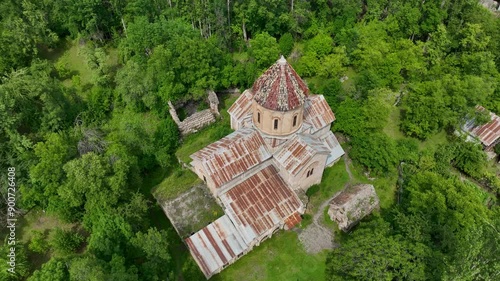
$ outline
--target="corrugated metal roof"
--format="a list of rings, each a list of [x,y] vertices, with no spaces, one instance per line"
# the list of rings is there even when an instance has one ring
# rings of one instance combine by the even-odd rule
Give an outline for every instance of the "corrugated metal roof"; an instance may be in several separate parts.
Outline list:
[[[243,239],[227,215],[225,215],[215,221],[185,240],[186,243],[192,255],[206,277],[208,278],[236,258],[248,248],[248,246]]]
[[[195,153],[191,155],[192,160],[200,160],[207,174],[214,183],[217,188],[251,168],[271,157],[272,155],[268,150],[264,140],[260,134],[256,130],[249,128],[245,128],[236,131],[216,142],[211,144]]]
[[[286,184],[279,174],[277,169],[272,164],[268,164],[256,173],[220,196],[221,201],[226,208],[226,212],[238,228],[242,232],[243,239],[253,239],[282,224],[292,215],[302,209],[302,204],[297,196]]]
[[[333,132],[330,131],[326,136],[325,138],[321,140],[324,144],[325,146],[329,148],[330,152],[329,156],[328,156],[326,165],[328,166],[333,162],[345,154],[345,153],[342,147],[339,143]]]
[[[303,104],[309,92],[308,88],[304,81],[299,76],[292,67],[285,59],[286,58],[282,57],[260,76],[255,82],[252,87],[254,94],[255,101],[264,107],[272,110],[281,111],[286,111],[294,109]]]
[[[306,101],[304,107],[304,122],[310,123],[314,129],[313,131],[316,131],[322,128],[331,123],[335,120],[335,116],[330,107],[326,101],[323,95],[311,95]]]
[[[302,135],[296,135],[282,146],[274,155],[274,157],[280,165],[290,173],[290,174],[295,175],[301,170],[303,166],[309,163],[309,162],[317,153],[328,154],[331,152],[320,140],[316,140],[306,136]]]
[[[473,127],[470,131],[471,134],[479,139],[483,145],[488,146],[492,145],[500,136],[500,118],[495,113],[490,112],[491,121],[483,125]],[[478,106],[476,108],[481,111],[487,110],[482,107]]]
[[[247,89],[240,96],[231,106],[228,110],[229,115],[239,121],[244,118],[244,117],[250,113],[252,103],[253,95],[251,91]]]
[[[294,214],[289,217],[285,220],[285,224],[286,224],[288,229],[290,229],[297,225],[297,224],[301,222],[301,217],[299,212],[295,212]]]

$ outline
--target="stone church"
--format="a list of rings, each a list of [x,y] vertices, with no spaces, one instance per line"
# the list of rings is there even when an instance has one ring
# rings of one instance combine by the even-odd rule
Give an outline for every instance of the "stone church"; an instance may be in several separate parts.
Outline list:
[[[185,241],[192,255],[206,277],[209,278],[223,269],[280,229],[290,229],[299,223],[306,207],[300,198],[310,186],[320,183],[324,169],[338,161],[344,152],[330,128],[335,117],[323,96],[311,94],[306,84],[298,75],[284,57],[282,57],[256,80],[252,88],[245,90],[228,111],[230,115],[233,133],[191,155],[192,170],[205,182],[211,193],[222,207],[225,215],[189,237]]]

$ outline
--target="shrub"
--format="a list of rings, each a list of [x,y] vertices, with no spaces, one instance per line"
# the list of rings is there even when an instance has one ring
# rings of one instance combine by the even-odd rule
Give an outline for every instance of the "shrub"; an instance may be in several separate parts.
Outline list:
[[[51,246],[53,247],[55,251],[61,254],[69,254],[76,251],[83,241],[85,239],[80,234],[71,232],[72,231],[67,231],[57,228],[53,232],[53,236],[50,242]]]
[[[45,240],[46,236],[41,231],[33,230],[31,232],[32,239],[31,237],[30,243],[27,247],[32,251],[36,253],[44,253],[48,250],[49,246],[46,242]]]
[[[285,33],[279,40],[279,47],[282,55],[286,57],[287,56],[292,52],[294,45],[294,40],[291,34],[289,33]]]

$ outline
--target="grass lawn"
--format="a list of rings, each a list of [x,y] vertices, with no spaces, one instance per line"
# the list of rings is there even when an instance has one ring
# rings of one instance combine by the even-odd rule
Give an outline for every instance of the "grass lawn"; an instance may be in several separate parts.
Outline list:
[[[441,130],[441,131],[436,134],[435,134],[426,140],[420,142],[419,147],[421,150],[427,148],[436,149],[438,145],[445,144],[449,142],[447,138],[447,133],[443,130]]]
[[[332,196],[337,192],[343,189],[344,185],[349,181],[349,177],[346,170],[343,158],[342,158],[331,167],[324,169],[323,175],[321,183],[312,187],[306,192],[309,197],[308,212],[316,213],[318,207],[326,200]]]
[[[357,74],[353,68],[352,67],[348,67],[346,72],[345,74],[348,78],[347,80],[342,83],[342,88],[343,88],[345,92],[351,92],[355,89],[355,85],[354,82],[357,75]]]
[[[71,77],[78,75],[80,79],[80,84],[83,88],[87,88],[91,86],[92,82],[93,70],[89,68],[82,54],[79,54],[79,50],[84,46],[80,46],[77,40],[73,40],[63,39],[55,49],[51,49],[44,47],[40,47],[40,56],[54,63],[59,63],[64,64],[69,72],[69,76],[70,77],[61,82],[67,87],[74,86]],[[106,48],[106,52],[108,56],[107,63],[113,70],[116,70],[119,64],[118,61],[118,50],[115,48]]]
[[[162,181],[155,187],[153,189],[152,193],[156,198],[167,199],[173,198],[192,187],[193,186],[202,182],[192,171],[185,169],[178,168]]]
[[[182,144],[177,151],[176,155],[183,163],[191,163],[190,155],[210,144],[218,140],[232,132],[230,128],[230,117],[227,111],[231,105],[235,102],[238,96],[234,95],[227,95],[220,97],[220,109],[221,119],[216,121],[217,122],[194,134],[189,135],[184,138]]]
[[[270,239],[266,240],[259,246],[214,277],[210,280],[218,281],[229,280],[247,281],[268,280],[272,281],[305,280],[325,280],[325,271],[326,251],[320,253],[315,255],[310,255],[306,253],[298,238],[297,233],[290,231],[280,231]]]
[[[392,105],[390,114],[389,115],[388,123],[386,125],[383,129],[383,132],[391,138],[395,140],[403,139],[405,137],[403,133],[401,131],[399,126],[400,126],[401,121],[400,119],[401,115],[400,108]]]

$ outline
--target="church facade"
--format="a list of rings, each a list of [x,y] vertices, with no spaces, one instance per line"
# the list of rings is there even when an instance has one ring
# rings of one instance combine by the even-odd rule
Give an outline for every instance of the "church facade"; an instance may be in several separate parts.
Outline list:
[[[310,186],[320,183],[324,169],[338,161],[344,152],[330,129],[335,117],[323,96],[311,94],[307,86],[285,59],[282,57],[256,80],[252,88],[244,91],[228,111],[230,115],[233,133],[191,155],[192,170],[205,182],[211,192],[226,214],[185,240],[192,255],[204,274],[208,278],[217,273],[259,244],[280,229],[290,229],[300,222],[306,206],[299,198]]]

